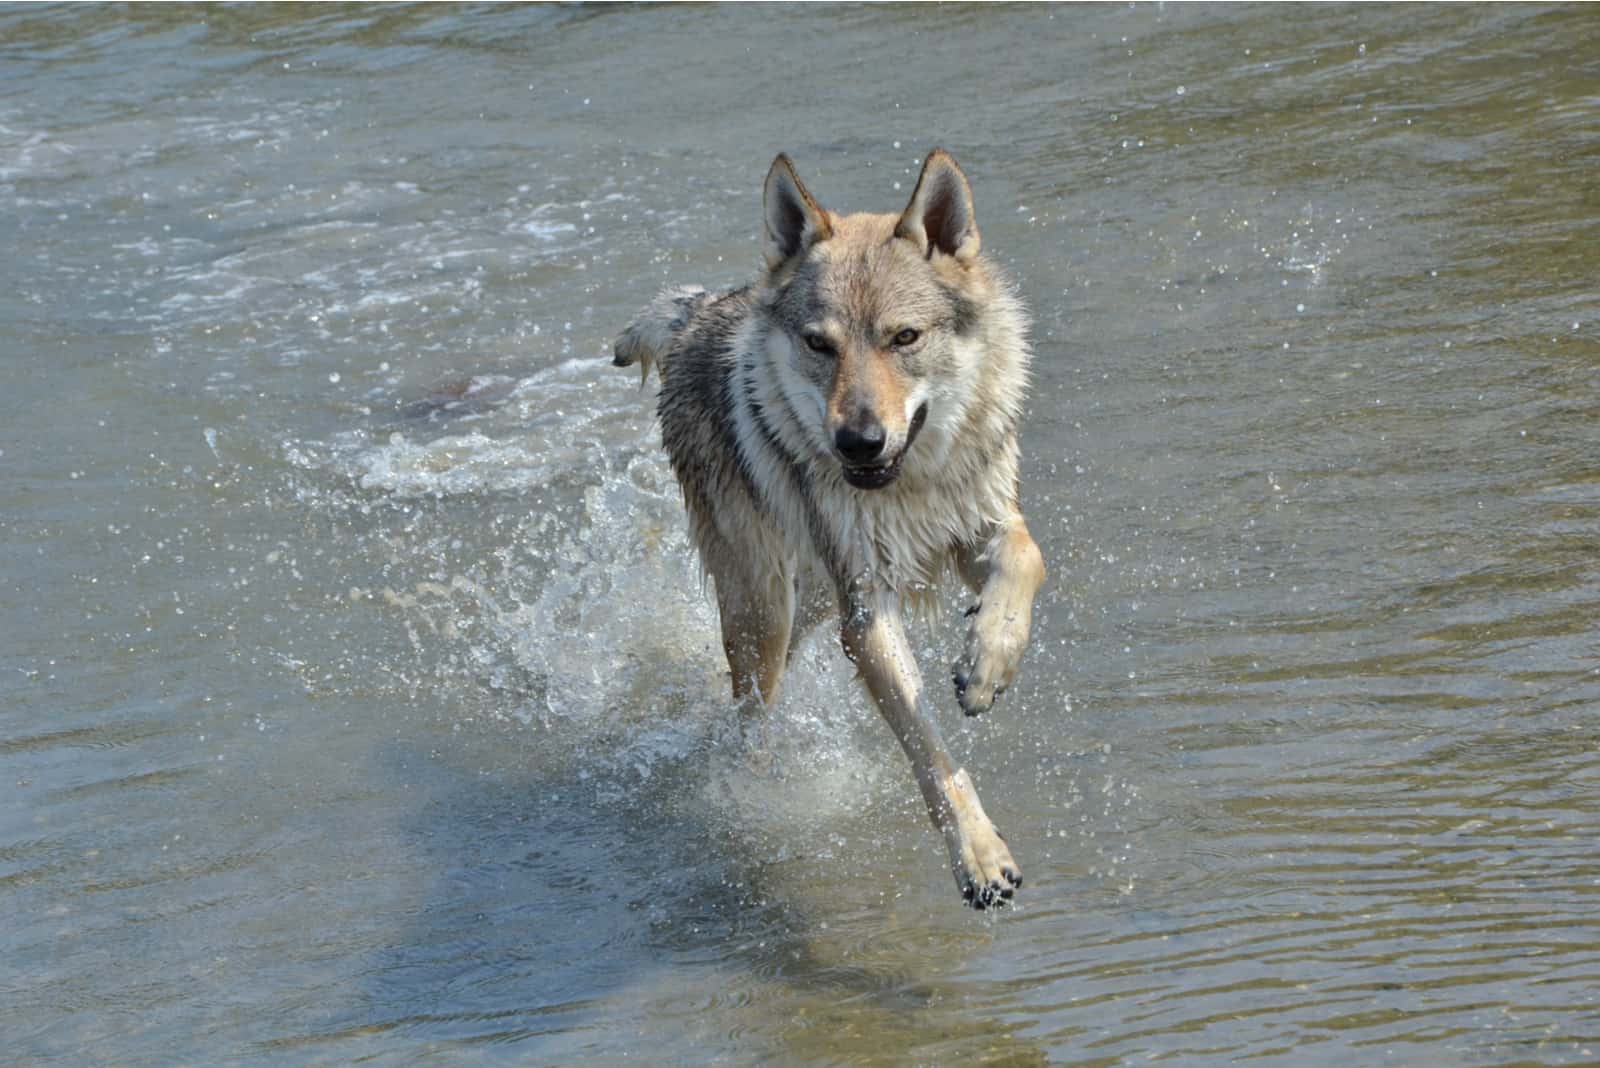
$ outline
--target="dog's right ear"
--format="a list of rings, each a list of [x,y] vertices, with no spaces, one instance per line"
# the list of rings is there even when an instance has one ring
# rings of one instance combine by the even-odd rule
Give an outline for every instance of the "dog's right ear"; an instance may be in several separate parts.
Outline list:
[[[764,185],[765,257],[769,270],[773,270],[792,257],[833,234],[826,213],[814,200],[799,179],[788,156],[780,152],[773,162]]]
[[[965,268],[977,258],[980,246],[970,185],[955,159],[942,149],[936,148],[927,156],[911,199],[896,226],[895,236],[909,240],[927,257],[938,251],[950,256]]]

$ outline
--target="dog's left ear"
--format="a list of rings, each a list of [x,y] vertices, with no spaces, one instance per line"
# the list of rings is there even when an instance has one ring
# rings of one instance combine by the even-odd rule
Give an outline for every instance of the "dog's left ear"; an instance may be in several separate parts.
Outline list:
[[[934,149],[927,157],[910,201],[896,225],[895,236],[911,241],[928,257],[936,250],[951,256],[964,266],[970,265],[978,255],[980,242],[970,186],[957,161],[942,149]]]
[[[775,271],[787,260],[809,248],[813,244],[833,236],[827,214],[817,203],[800,180],[787,154],[781,153],[773,161],[764,185],[763,200],[765,223],[765,254],[768,268]]]

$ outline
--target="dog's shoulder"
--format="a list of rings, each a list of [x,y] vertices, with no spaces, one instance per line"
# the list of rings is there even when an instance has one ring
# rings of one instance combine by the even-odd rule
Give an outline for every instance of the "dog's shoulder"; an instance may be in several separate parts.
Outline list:
[[[678,347],[685,351],[693,351],[708,355],[720,347],[726,349],[731,345],[740,327],[751,318],[755,307],[751,286],[747,286],[702,294],[695,303],[678,333]]]
[[[678,330],[664,362],[662,401],[663,409],[697,396],[704,403],[713,403],[721,393],[736,361],[745,327],[753,317],[755,305],[750,289],[746,287],[702,295]]]

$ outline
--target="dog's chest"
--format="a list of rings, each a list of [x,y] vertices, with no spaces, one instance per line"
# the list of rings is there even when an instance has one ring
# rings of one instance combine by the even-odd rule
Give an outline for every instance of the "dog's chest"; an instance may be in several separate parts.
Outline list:
[[[940,479],[920,479],[897,484],[884,491],[862,491],[850,488],[836,477],[819,478],[817,512],[830,527],[827,540],[845,552],[844,569],[851,574],[871,573],[879,584],[906,595],[936,584],[954,547],[983,538],[989,515],[998,506],[973,494],[971,486],[962,487]],[[823,547],[813,544],[810,548],[821,556]]]

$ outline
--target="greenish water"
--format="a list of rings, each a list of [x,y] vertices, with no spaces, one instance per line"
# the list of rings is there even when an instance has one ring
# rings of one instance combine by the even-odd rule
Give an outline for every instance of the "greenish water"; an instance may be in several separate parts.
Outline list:
[[[1587,6],[1089,8],[5,7],[0,15],[0,709],[0,1031],[10,1061],[29,1065],[598,1063],[1593,1064],[1600,1035],[1600,434],[1600,18]],[[743,739],[647,393],[605,359],[617,329],[663,283],[744,281],[759,263],[759,183],[781,149],[828,206],[896,209],[933,144],[952,149],[973,179],[985,244],[1018,278],[1037,319],[1037,376],[1025,427],[1024,506],[1051,569],[1024,675],[990,715],[968,724],[946,699],[944,727],[1029,877],[1016,909],[995,918],[963,910],[901,755],[826,636],[807,650],[777,713]],[[917,639],[930,677],[956,656],[961,602]]]

